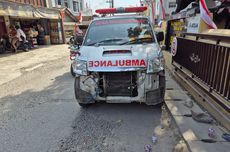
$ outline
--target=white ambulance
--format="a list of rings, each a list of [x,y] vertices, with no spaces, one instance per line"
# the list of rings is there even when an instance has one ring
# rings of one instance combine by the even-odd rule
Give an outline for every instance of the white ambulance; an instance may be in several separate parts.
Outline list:
[[[80,47],[79,52],[72,66],[76,74],[74,86],[75,88],[75,96],[80,106],[84,107],[92,103],[103,101],[109,103],[127,103],[136,102],[145,103],[148,105],[155,105],[164,102],[165,84],[164,59],[158,42],[162,41],[165,38],[162,32],[156,34],[148,18],[143,16],[126,14],[127,15],[113,15],[116,13],[121,13],[142,12],[146,10],[146,7],[129,7],[127,8],[117,8],[95,10],[97,13],[104,14],[114,14],[107,17],[97,18],[91,22],[83,41]]]

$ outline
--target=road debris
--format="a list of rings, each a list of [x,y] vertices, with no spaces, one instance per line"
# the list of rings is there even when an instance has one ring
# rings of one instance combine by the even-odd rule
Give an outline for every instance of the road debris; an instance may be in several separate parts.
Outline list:
[[[229,142],[230,142],[230,134],[224,133],[222,136],[222,138]]]
[[[192,100],[191,99],[187,99],[184,103],[183,105],[189,108],[192,108],[194,105]]]
[[[202,142],[209,143],[216,143],[216,140],[210,139],[201,139]]]
[[[215,130],[216,129],[210,128],[208,130],[208,136],[211,138],[217,138],[217,136]]]
[[[192,117],[194,120],[198,122],[211,124],[213,121],[213,120],[208,114],[204,113],[197,113],[192,110],[191,111]]]
[[[155,144],[157,141],[157,137],[156,136],[152,136],[152,142]]]
[[[151,152],[152,150],[152,146],[148,144],[149,145],[145,145],[144,148],[145,152]]]

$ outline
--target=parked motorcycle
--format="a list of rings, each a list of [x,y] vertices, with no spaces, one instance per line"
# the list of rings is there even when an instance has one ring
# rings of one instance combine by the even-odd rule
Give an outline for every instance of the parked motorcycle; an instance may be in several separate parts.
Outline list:
[[[79,46],[75,45],[73,45],[69,47],[70,51],[70,58],[71,62],[70,71],[73,77],[75,77],[76,74],[75,73],[73,69],[73,63],[77,55],[79,55]]]
[[[9,40],[9,37],[5,35],[3,35],[0,39],[0,53],[4,53],[8,51],[11,51],[11,48],[12,46]]]
[[[4,53],[10,51],[15,52],[8,36],[2,36],[0,39],[0,53]],[[17,46],[17,50],[22,50],[26,52],[30,50],[29,49],[33,48],[32,47],[32,44],[26,40],[22,40],[24,41],[17,41],[16,46]]]

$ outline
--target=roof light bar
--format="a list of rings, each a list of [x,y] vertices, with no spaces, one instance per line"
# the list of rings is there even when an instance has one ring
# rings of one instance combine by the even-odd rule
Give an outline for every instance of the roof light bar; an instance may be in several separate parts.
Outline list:
[[[124,7],[114,8],[98,9],[97,8],[96,13],[103,14],[107,14],[122,13],[128,13],[141,12],[145,12],[143,11],[147,10],[147,7],[145,6],[141,6],[143,7]]]

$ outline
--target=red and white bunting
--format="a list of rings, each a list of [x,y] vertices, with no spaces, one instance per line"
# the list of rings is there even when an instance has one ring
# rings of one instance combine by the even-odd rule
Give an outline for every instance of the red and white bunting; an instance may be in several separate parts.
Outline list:
[[[162,0],[160,0],[160,4],[162,13],[162,19],[165,20],[166,18],[165,11]]]
[[[213,29],[217,29],[217,27],[215,23],[213,21],[210,16],[211,16],[208,10],[207,6],[205,2],[205,0],[199,0],[200,10],[201,19],[207,24],[209,28]]]

